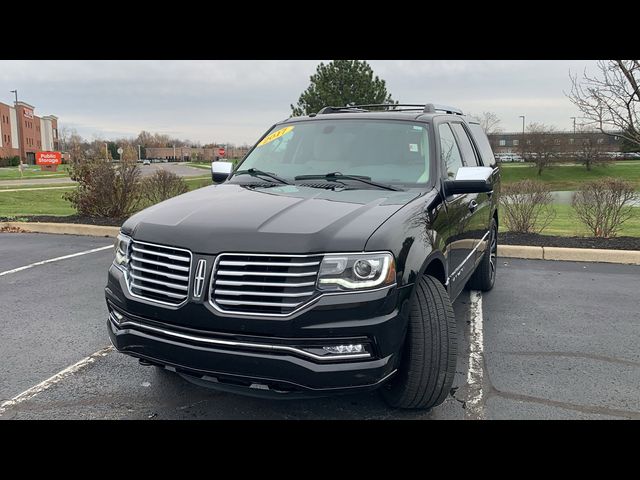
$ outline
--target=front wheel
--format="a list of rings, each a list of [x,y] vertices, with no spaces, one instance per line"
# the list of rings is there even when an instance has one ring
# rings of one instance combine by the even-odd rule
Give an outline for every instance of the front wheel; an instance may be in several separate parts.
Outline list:
[[[445,288],[435,277],[423,276],[416,286],[416,295],[410,308],[408,330],[398,372],[381,390],[383,398],[391,407],[410,409],[429,409],[442,403],[450,391],[455,373],[457,345],[455,317],[449,296]]]

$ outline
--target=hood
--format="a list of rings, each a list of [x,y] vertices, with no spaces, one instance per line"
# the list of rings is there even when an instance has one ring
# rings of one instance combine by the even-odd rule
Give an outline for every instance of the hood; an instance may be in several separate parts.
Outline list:
[[[291,185],[266,188],[249,188],[236,184],[223,184],[204,187],[157,204],[134,215],[123,224],[122,231],[137,240],[186,248],[195,253],[208,254],[232,252],[306,253],[321,252],[362,251],[370,235],[387,219],[403,206],[421,193],[417,190],[401,191],[374,190],[370,189],[334,191]]]

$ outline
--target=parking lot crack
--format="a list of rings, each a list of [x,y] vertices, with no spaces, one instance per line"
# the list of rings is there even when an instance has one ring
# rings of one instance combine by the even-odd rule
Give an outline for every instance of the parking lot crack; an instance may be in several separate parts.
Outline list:
[[[640,412],[622,410],[606,407],[582,405],[566,402],[540,398],[538,397],[515,393],[502,391],[498,390],[494,387],[491,392],[495,395],[511,400],[540,404],[553,407],[566,409],[588,414],[613,416],[627,419],[640,420]]]
[[[530,356],[553,357],[557,356],[561,357],[580,358],[618,364],[627,366],[640,367],[640,362],[637,362],[599,355],[571,352],[560,352],[538,351],[527,352],[505,351],[500,351],[496,353],[519,356]]]

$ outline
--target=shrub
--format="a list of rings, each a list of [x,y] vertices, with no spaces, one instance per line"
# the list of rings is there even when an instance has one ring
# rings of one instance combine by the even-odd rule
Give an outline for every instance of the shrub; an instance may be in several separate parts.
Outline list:
[[[18,156],[14,156],[12,157],[6,157],[0,158],[0,167],[9,167],[18,166],[20,162],[20,157]]]
[[[117,163],[100,159],[89,160],[83,159],[72,161],[69,170],[71,179],[80,183],[75,191],[63,194],[63,198],[70,201],[79,214],[95,217],[123,218],[132,214],[137,210],[140,200],[140,170],[136,163],[131,161],[125,161]]]
[[[187,183],[179,176],[171,172],[164,170],[158,170],[152,175],[143,179],[142,183],[141,194],[142,199],[145,204],[155,204],[170,198],[187,192],[188,188]]]
[[[585,183],[572,197],[572,206],[578,218],[589,230],[594,236],[606,238],[615,237],[618,231],[624,222],[633,216],[634,208],[631,204],[636,196],[633,183],[619,178],[606,177],[598,180]]]
[[[555,218],[556,212],[552,205],[553,199],[548,187],[541,181],[524,180],[517,182],[503,185],[501,189],[501,203],[504,223],[509,231],[521,233],[539,233]]]

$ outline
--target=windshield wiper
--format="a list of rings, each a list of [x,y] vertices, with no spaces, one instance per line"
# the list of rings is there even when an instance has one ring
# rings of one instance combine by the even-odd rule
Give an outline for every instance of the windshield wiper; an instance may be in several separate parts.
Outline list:
[[[378,188],[395,191],[401,191],[401,189],[385,184],[372,181],[370,177],[354,175],[345,175],[339,172],[333,172],[321,175],[300,175],[295,177],[295,180],[303,180],[324,179],[330,181],[338,181],[343,179],[348,180],[354,180],[374,186]]]
[[[290,182],[270,172],[267,172],[253,168],[250,168],[246,170],[240,170],[234,173],[234,176],[247,174],[256,177],[267,177],[275,180],[280,183],[290,185]]]

